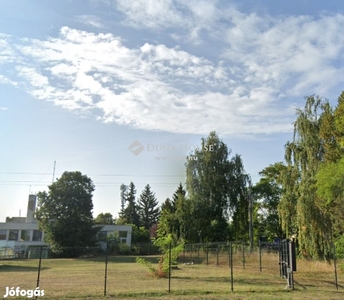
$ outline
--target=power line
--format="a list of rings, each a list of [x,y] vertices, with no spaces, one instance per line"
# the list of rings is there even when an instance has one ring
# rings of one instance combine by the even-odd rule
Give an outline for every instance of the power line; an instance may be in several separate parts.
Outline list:
[[[129,174],[87,174],[87,176],[92,177],[90,176],[109,177],[176,177],[187,176],[185,175],[163,175],[165,174],[157,175],[151,175]],[[0,175],[51,175],[51,171],[50,173],[28,172],[0,172]],[[55,175],[62,175],[62,173],[58,174]]]
[[[33,181],[11,181],[13,182],[0,181],[0,185],[7,186],[15,185],[16,186],[28,186],[26,185],[35,186],[46,186],[51,184],[51,182],[45,182],[47,183],[42,182],[36,183]],[[181,182],[152,182],[154,183],[148,182],[134,182],[135,185],[144,185],[148,184],[153,185],[177,185]],[[122,182],[102,182],[98,183],[94,182],[95,187],[96,186],[116,186],[122,184],[124,183]]]

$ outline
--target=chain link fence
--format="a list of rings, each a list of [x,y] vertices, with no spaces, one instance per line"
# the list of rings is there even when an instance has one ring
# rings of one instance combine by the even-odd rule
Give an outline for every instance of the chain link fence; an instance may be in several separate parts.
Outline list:
[[[280,270],[278,249],[262,243],[253,249],[243,242],[232,242],[228,243],[194,244],[184,245],[184,250],[179,253],[178,264],[174,265],[170,262],[167,277],[158,279],[153,278],[147,267],[136,263],[136,258],[141,255],[153,266],[158,267],[161,256],[157,248],[148,244],[132,245],[132,253],[111,253],[102,251],[98,248],[84,248],[80,254],[80,249],[70,248],[70,255],[78,253],[78,257],[70,258],[58,258],[52,254],[48,247],[40,247],[32,248],[30,253],[26,254],[27,259],[8,259],[0,261],[0,292],[5,291],[6,287],[32,290],[38,288],[45,291],[45,295],[55,298],[95,298],[103,296],[117,296],[142,294],[146,295],[173,292],[186,293],[213,293],[237,291],[265,290],[270,291],[284,289],[284,282],[280,275]],[[333,270],[336,264],[322,265],[315,261],[312,264],[313,271],[320,270],[318,278],[315,274],[311,283],[303,275],[295,279],[297,287],[317,285],[317,281],[327,284],[329,289],[342,289],[344,284],[339,281],[337,271]],[[307,262],[310,270],[311,263]]]

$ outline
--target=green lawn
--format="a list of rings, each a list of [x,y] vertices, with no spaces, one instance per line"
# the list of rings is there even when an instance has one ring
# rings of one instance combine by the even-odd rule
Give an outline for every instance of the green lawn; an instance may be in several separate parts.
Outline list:
[[[231,291],[230,274],[227,255],[210,256],[207,266],[204,259],[198,261],[195,253],[193,256],[184,257],[185,261],[194,261],[193,265],[179,263],[178,269],[172,269],[171,288],[171,293],[168,293],[168,278],[156,279],[151,277],[147,268],[134,262],[135,256],[117,256],[108,258],[107,298],[125,299],[162,299],[166,300],[175,299],[303,299],[344,299],[344,274],[343,270],[344,262],[338,262],[338,275],[339,291],[335,289],[334,272],[333,266],[325,263],[298,260],[298,270],[295,274],[295,290],[291,291],[285,288],[286,280],[279,277],[278,255],[264,254],[262,260],[262,272],[259,272],[259,266],[256,254],[245,256],[245,266],[239,254],[235,256],[233,277],[234,291]],[[105,268],[104,257],[84,259],[50,259],[42,260],[42,269],[40,277],[40,288],[45,290],[45,296],[40,299],[104,299],[104,273]],[[16,260],[0,261],[0,296],[4,295],[6,286],[24,289],[35,289],[37,281],[37,273],[38,259],[32,260]],[[150,255],[149,260],[157,265],[158,258]]]

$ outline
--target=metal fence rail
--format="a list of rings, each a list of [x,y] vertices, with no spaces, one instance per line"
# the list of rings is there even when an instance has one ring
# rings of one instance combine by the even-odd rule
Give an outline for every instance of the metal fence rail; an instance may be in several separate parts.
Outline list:
[[[46,294],[57,298],[62,297],[84,297],[117,296],[122,294],[139,293],[151,294],[178,291],[188,293],[196,290],[200,292],[219,291],[228,291],[250,289],[252,284],[255,284],[263,289],[270,285],[277,289],[284,289],[284,282],[280,277],[279,253],[261,244],[252,250],[246,242],[230,242],[228,243],[196,244],[187,244],[179,255],[178,260],[178,265],[172,265],[171,254],[169,256],[169,267],[167,277],[159,279],[152,278],[149,271],[145,266],[135,263],[138,254],[128,255],[115,254],[107,252],[103,253],[90,248],[84,250],[80,256],[73,258],[49,259],[50,251],[45,247],[38,247],[30,259],[16,259],[12,261],[7,260],[0,263],[0,281],[2,286],[17,287],[24,289],[32,289],[39,288],[46,291]],[[149,255],[144,258],[155,267],[159,266],[160,255]],[[336,288],[342,287],[338,281],[338,275],[336,270],[335,277],[329,273],[328,281],[332,281]]]

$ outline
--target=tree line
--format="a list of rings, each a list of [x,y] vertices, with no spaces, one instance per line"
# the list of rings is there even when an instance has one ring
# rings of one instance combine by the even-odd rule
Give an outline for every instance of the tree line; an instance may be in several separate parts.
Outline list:
[[[173,194],[160,204],[148,183],[137,198],[134,182],[121,186],[121,208],[117,220],[109,213],[100,214],[93,220],[92,215],[92,194],[95,188],[91,179],[79,172],[66,172],[55,182],[49,186],[49,192],[38,193],[39,205],[36,215],[40,226],[44,231],[47,241],[54,245],[57,237],[66,236],[64,244],[83,246],[94,243],[95,224],[132,224],[134,241],[147,241],[157,237],[170,235],[175,243],[196,243],[249,240],[250,220],[253,225],[253,236],[255,243],[262,235],[272,242],[276,237],[283,238],[296,237],[299,256],[323,259],[331,257],[333,242],[340,248],[344,248],[344,120],[344,93],[342,93],[334,109],[327,100],[314,95],[305,98],[305,106],[301,109],[296,109],[293,138],[285,144],[285,161],[272,163],[260,172],[260,180],[252,186],[250,176],[245,170],[243,160],[239,154],[232,154],[232,150],[213,132],[201,140],[201,145],[191,154],[194,159],[187,159],[185,163],[186,181],[184,186],[181,182]]]

